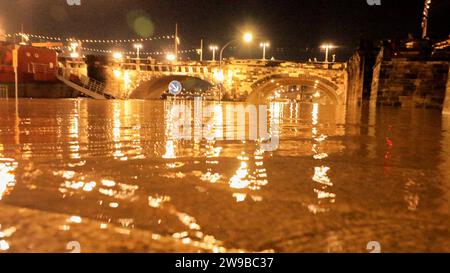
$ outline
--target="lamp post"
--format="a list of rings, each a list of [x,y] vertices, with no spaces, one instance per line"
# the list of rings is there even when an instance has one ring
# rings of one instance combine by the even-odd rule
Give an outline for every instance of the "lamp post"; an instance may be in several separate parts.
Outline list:
[[[263,60],[266,60],[266,48],[269,48],[270,47],[270,43],[268,42],[263,42],[259,44],[261,45],[260,46],[263,50]]]
[[[329,50],[335,48],[335,46],[331,44],[325,44],[320,47],[323,49],[325,49],[325,63],[327,63],[328,65],[329,61],[328,60]]]
[[[143,47],[143,45],[141,44],[134,44],[134,48],[136,49],[136,69],[139,70],[140,70],[140,51]]]
[[[72,59],[76,59],[79,58],[80,54],[79,55],[78,49],[80,45],[78,42],[75,41],[70,43],[70,47],[72,51],[70,54],[70,56]]]
[[[209,49],[212,51],[212,61],[215,62],[216,51],[218,50],[218,46],[216,45],[210,45]]]
[[[140,51],[143,47],[143,45],[141,44],[134,44],[134,48],[136,49],[136,57],[138,61],[140,58]]]
[[[222,66],[223,53],[225,49],[233,43],[237,41],[237,39],[234,39],[224,45],[221,49],[220,51],[219,62],[219,71],[220,75],[223,75]],[[245,43],[249,43],[252,42],[253,38],[253,35],[250,33],[248,32],[243,35],[243,40]],[[220,101],[222,97],[223,85],[221,82],[220,89]]]
[[[175,27],[175,31],[174,44],[175,42],[174,48],[174,52],[175,50],[174,55],[175,57],[173,61],[178,61],[178,53],[180,42],[180,40],[178,34],[178,24],[177,22]]]
[[[198,52],[200,56],[200,62],[203,62],[203,46],[204,48],[203,43],[203,39],[201,39],[200,44],[200,50],[199,48]]]
[[[232,40],[226,44],[221,48],[219,59],[219,67],[221,67],[223,57],[223,53],[226,48],[236,41],[237,41],[237,39],[233,39],[235,40]],[[252,34],[247,32],[247,33],[244,34],[243,39],[245,43],[248,43],[252,42],[253,38],[253,36]]]
[[[425,0],[424,11],[423,10],[422,28],[422,39],[423,39],[427,38],[428,34],[428,24],[429,12],[431,5],[431,0]]]

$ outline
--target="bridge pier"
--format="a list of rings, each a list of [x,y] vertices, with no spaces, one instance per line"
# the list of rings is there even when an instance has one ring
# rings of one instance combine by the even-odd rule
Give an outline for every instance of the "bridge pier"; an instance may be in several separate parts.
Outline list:
[[[440,109],[444,108],[444,112],[448,111],[448,95],[449,61],[444,60],[420,59],[401,57],[394,57],[385,56],[385,51],[381,49],[374,68],[371,94],[370,99],[372,105],[436,108]]]

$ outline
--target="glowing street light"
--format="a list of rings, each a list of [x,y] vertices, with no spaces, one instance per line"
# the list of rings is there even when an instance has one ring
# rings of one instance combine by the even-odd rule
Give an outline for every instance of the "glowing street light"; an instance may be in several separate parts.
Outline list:
[[[219,62],[219,69],[221,74],[223,75],[222,65],[223,55],[224,50],[229,46],[236,41],[238,40],[234,39],[233,39],[222,47],[220,51]],[[245,43],[249,43],[252,42],[253,38],[253,36],[251,33],[247,32],[243,35],[243,40]],[[223,85],[220,85],[220,99],[221,101],[222,93]]]
[[[136,50],[136,53],[137,59],[140,59],[140,51],[143,47],[143,45],[141,44],[135,44],[133,45]]]
[[[171,62],[176,60],[176,55],[172,53],[168,53],[166,56],[166,59]]]
[[[212,61],[216,62],[215,61],[215,57],[217,49],[218,51],[218,46],[216,45],[210,45],[209,49],[212,51]]]
[[[79,58],[79,56],[80,56],[78,52],[71,52],[70,55],[70,57],[74,59]]]
[[[70,44],[70,48],[72,52],[70,53],[70,57],[75,59],[78,58],[79,58],[80,54],[78,53],[78,49],[80,45],[78,42],[71,42]]]
[[[323,49],[325,49],[325,63],[329,63],[328,59],[329,51],[330,49],[337,48],[334,45],[330,44],[324,44],[320,47]]]
[[[223,46],[220,52],[220,61],[219,59],[220,65],[218,66],[221,66],[221,64],[223,57],[223,53],[226,48],[236,41],[236,39],[235,39],[233,40],[232,40]],[[243,40],[245,43],[249,43],[252,42],[253,38],[253,35],[250,33],[248,32],[243,35]]]
[[[270,47],[270,43],[268,42],[262,42],[261,44],[260,42],[260,47],[263,48],[263,60],[266,60],[266,48],[269,48]]]
[[[252,42],[253,38],[253,35],[250,33],[248,32],[244,34],[243,38],[246,43],[248,43]]]

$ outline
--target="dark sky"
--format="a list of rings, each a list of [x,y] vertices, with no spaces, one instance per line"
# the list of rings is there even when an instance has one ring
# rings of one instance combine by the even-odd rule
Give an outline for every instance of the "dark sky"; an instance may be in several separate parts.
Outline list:
[[[257,35],[257,40],[270,40],[272,45],[269,55],[278,58],[303,59],[307,57],[321,56],[318,48],[321,43],[329,41],[341,46],[337,51],[338,58],[346,58],[355,48],[361,36],[370,39],[405,38],[409,32],[420,36],[421,16],[424,0],[381,0],[381,6],[369,6],[366,0],[81,0],[81,6],[69,6],[65,0],[0,0],[0,22],[8,32],[16,32],[20,30],[20,23],[24,24],[25,32],[66,37],[74,36],[85,39],[117,39],[134,38],[138,36],[133,28],[133,15],[144,16],[154,24],[154,35],[174,34],[175,22],[178,22],[183,50],[199,47],[200,39],[205,38],[205,45],[212,43],[222,44],[233,38],[243,31],[250,29]],[[432,37],[446,37],[450,32],[447,16],[450,12],[450,0],[433,0],[431,13],[430,30]],[[228,55],[243,55],[256,57],[260,55],[259,41],[251,46],[240,46],[236,49],[227,51]],[[145,44],[146,51],[169,48],[169,43]],[[103,45],[90,45],[90,47],[103,47]]]

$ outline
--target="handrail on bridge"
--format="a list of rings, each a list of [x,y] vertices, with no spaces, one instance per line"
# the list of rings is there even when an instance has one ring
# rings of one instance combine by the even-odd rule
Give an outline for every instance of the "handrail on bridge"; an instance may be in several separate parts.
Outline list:
[[[108,94],[105,91],[105,84],[94,79],[88,77],[84,75],[80,75],[79,77],[81,84],[82,82],[83,87],[89,90],[102,95]]]
[[[93,92],[102,96],[109,99],[114,99],[115,97],[111,94],[105,91],[106,87],[107,86],[103,83],[94,79],[87,77],[87,76],[80,73],[72,73],[73,71],[71,68],[67,69],[60,67],[58,71],[58,74],[66,80],[69,81],[74,84],[89,91]]]
[[[201,73],[206,74],[212,72],[214,67],[201,64],[143,64],[127,63],[123,63],[119,66],[117,68],[129,70],[137,70],[155,72],[160,72],[181,73]]]

